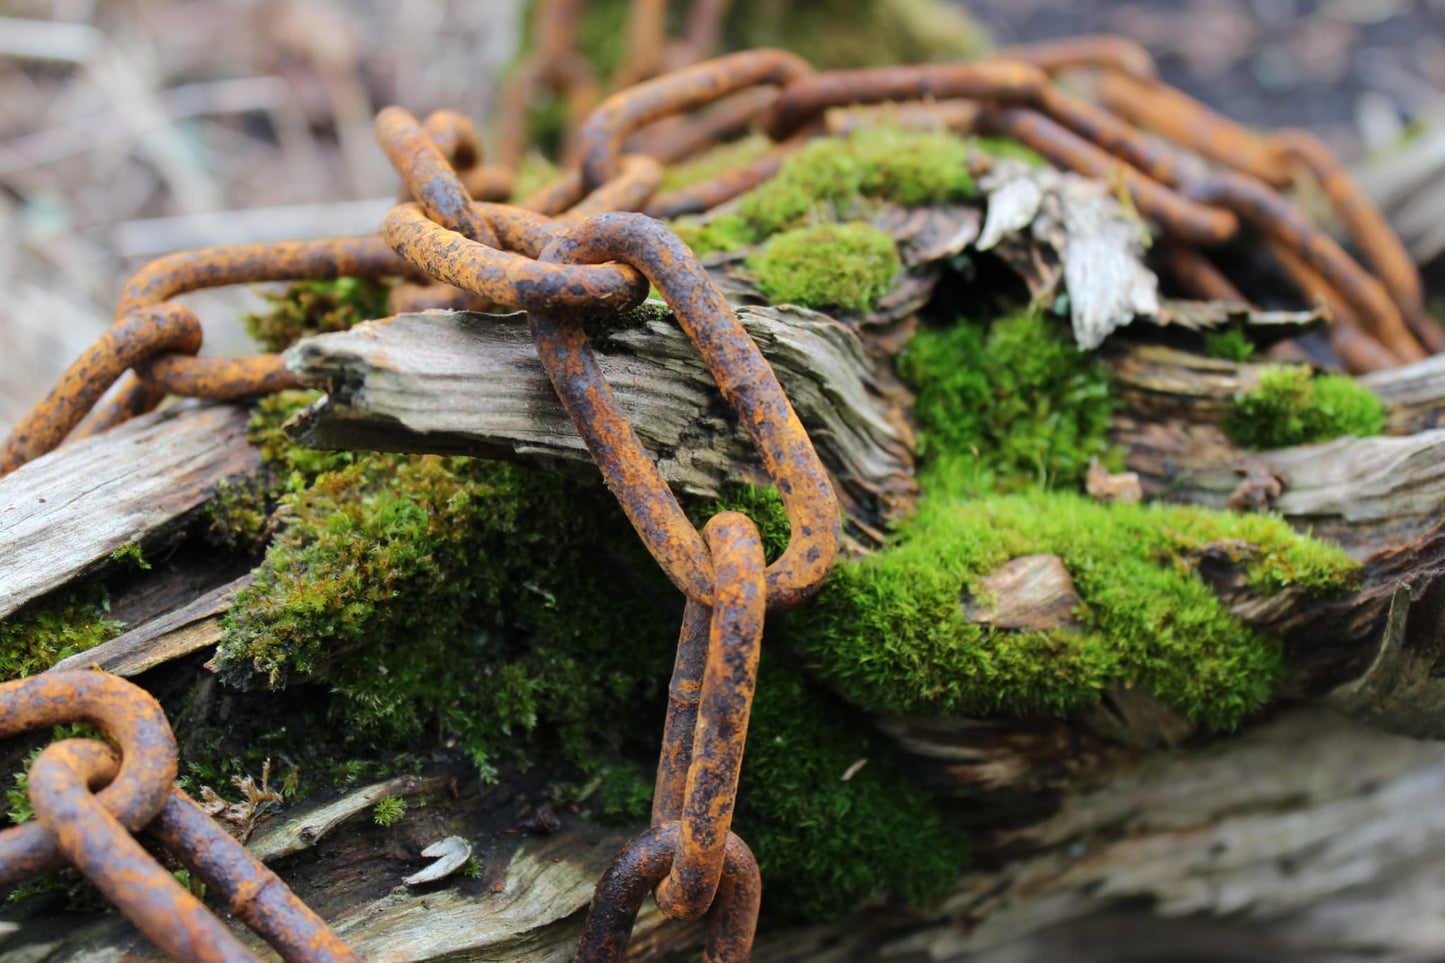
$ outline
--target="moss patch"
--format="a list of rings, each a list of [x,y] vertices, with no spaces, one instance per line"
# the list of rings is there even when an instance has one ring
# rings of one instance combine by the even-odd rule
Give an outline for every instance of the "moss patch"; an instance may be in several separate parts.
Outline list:
[[[1254,355],[1255,345],[1242,326],[1232,325],[1220,330],[1206,332],[1204,336],[1205,352],[1207,356],[1242,363],[1247,361]]]
[[[1328,373],[1313,377],[1307,365],[1270,366],[1262,372],[1258,389],[1234,398],[1233,412],[1223,426],[1233,441],[1250,448],[1263,449],[1320,442],[1347,435],[1362,437],[1377,435],[1384,429],[1385,415],[1383,406],[1378,398],[1351,378]]]
[[[740,197],[736,209],[705,222],[683,218],[672,226],[699,255],[742,249],[784,230],[811,224],[835,223],[859,216],[867,199],[882,199],[908,205],[956,202],[971,197],[975,189],[968,167],[969,143],[964,139],[945,131],[923,131],[883,126],[859,129],[846,136],[816,139],[786,158],[777,175]]]
[[[1105,369],[1094,355],[1078,351],[1064,325],[1034,310],[1000,318],[988,326],[962,321],[947,329],[924,329],[915,336],[899,360],[900,372],[916,391],[915,413],[919,427],[918,451],[926,467],[925,490],[936,496],[994,490],[1017,490],[1028,485],[1065,488],[1079,487],[1091,459],[1109,454],[1107,431],[1114,406]]]
[[[756,273],[759,290],[773,303],[791,303],[808,307],[832,306],[859,312],[871,309],[888,290],[901,265],[891,237],[864,222],[843,224],[826,224],[788,230],[769,239],[748,261],[749,268]]]
[[[251,336],[269,351],[279,353],[299,338],[325,332],[345,330],[361,321],[386,316],[389,286],[383,282],[364,278],[345,277],[332,280],[295,282],[279,293],[264,292],[263,296],[272,303],[272,309],[264,314],[242,316],[242,320]]]
[[[1359,567],[1336,548],[1311,541],[1272,516],[1221,513],[1185,506],[1103,505],[1075,494],[1031,492],[965,501],[929,500],[891,548],[871,558],[841,564],[818,597],[786,618],[787,641],[813,658],[836,689],[854,703],[897,713],[960,714],[1056,714],[1082,707],[1113,687],[1140,687],[1185,716],[1215,727],[1228,728],[1267,701],[1283,670],[1278,646],[1233,618],[1197,573],[1192,560],[1208,545],[1229,553],[1247,568],[1250,588],[1265,594],[1289,585],[1324,595],[1352,587]],[[1084,631],[1019,632],[991,630],[967,620],[960,601],[982,578],[1013,558],[1036,553],[1056,554],[1073,576],[1082,603],[1076,614]]]
[[[650,577],[655,571],[607,493],[501,464],[463,459],[357,455],[350,464],[320,473],[310,485],[282,495],[278,516],[286,519],[250,586],[237,594],[216,660],[226,681],[281,686],[296,676],[323,675],[333,690],[333,711],[352,735],[376,747],[396,746],[430,728],[462,747],[485,774],[499,752],[524,757],[523,747],[542,721],[554,728],[570,761],[594,757],[611,721],[618,728],[630,702],[665,688],[677,612],[622,581],[622,568]],[[456,674],[457,665],[476,666],[476,672]]]
[[[768,910],[809,919],[830,919],[850,911],[862,900],[888,896],[912,905],[930,904],[944,896],[966,866],[968,847],[965,833],[946,819],[933,796],[916,784],[893,763],[894,752],[851,707],[820,691],[795,669],[765,654],[753,707],[735,829],[752,847],[763,875]],[[845,781],[843,776],[863,759],[867,762]]]
[[[109,618],[109,596],[102,582],[92,581],[79,585],[61,588],[29,603],[0,622],[0,681],[16,679],[45,671],[60,660],[94,647],[119,635],[124,627],[122,622]]]

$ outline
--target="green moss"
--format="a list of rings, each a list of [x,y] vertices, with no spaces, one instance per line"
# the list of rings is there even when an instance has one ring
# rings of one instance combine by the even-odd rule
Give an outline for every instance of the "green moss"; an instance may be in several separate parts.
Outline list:
[[[869,311],[889,289],[901,263],[890,236],[863,222],[844,224],[824,224],[785,231],[769,239],[748,261],[749,268],[756,274],[759,290],[774,303],[791,303],[809,307],[835,306],[853,311]]]
[[[109,617],[109,596],[103,583],[92,581],[80,585],[61,588],[29,603],[0,622],[0,680],[11,680],[44,671],[60,660],[84,651],[118,636],[124,627],[123,623]]]
[[[1096,356],[1077,350],[1065,326],[1033,310],[998,319],[988,326],[962,321],[947,329],[920,330],[899,359],[900,372],[916,391],[915,413],[919,431],[918,450],[925,463],[924,489],[936,495],[1017,489],[1030,484],[1064,488],[1079,486],[1092,458],[1109,455],[1107,433],[1114,404],[1106,372]]]
[[[148,570],[152,567],[145,559],[141,546],[134,543],[128,543],[114,550],[109,558],[112,562],[140,570]]]
[[[1242,326],[1232,325],[1221,330],[1209,331],[1204,334],[1205,353],[1210,357],[1233,361],[1241,363],[1248,361],[1255,351],[1255,345]]]
[[[361,321],[387,316],[389,287],[383,282],[364,278],[345,277],[332,280],[293,282],[280,294],[264,292],[263,296],[273,305],[265,314],[243,316],[242,320],[252,337],[269,351],[280,352],[301,337],[325,332],[344,330]]]
[[[819,595],[786,619],[786,640],[813,658],[836,690],[855,703],[900,714],[1062,713],[1087,705],[1112,687],[1139,687],[1191,719],[1226,729],[1266,702],[1283,670],[1279,646],[1234,619],[1196,570],[1195,561],[1206,547],[1230,554],[1245,567],[1250,588],[1265,594],[1290,585],[1318,595],[1345,591],[1353,585],[1360,567],[1335,548],[1311,541],[1274,516],[1225,514],[1187,506],[1104,505],[1074,494],[1034,492],[961,501],[929,499],[890,549],[863,560],[842,563]],[[988,629],[966,618],[960,597],[978,593],[978,581],[1012,559],[1037,553],[1056,554],[1072,575],[1082,603],[1075,614],[1084,631],[1020,632]]]
[[[945,131],[923,131],[883,126],[858,129],[845,137],[814,140],[785,160],[777,175],[741,198],[736,211],[757,241],[808,219],[831,221],[846,219],[865,198],[880,198],[913,205],[958,201],[973,196],[974,185],[968,171],[968,145],[964,139]]]
[[[1033,149],[1015,140],[1005,137],[975,137],[971,139],[972,145],[982,153],[994,158],[1021,160],[1033,168],[1038,169],[1049,166],[1047,161]]]
[[[770,911],[815,920],[834,918],[855,908],[860,901],[885,896],[913,905],[929,904],[943,897],[965,868],[968,848],[964,831],[947,821],[932,795],[917,785],[893,761],[895,750],[879,737],[856,711],[823,692],[778,658],[764,655],[751,717],[735,829],[750,845],[759,862]],[[845,774],[863,760],[867,762],[845,781]]]
[[[1258,388],[1234,399],[1233,412],[1223,426],[1233,440],[1247,447],[1261,449],[1319,442],[1347,435],[1362,437],[1380,434],[1385,420],[1383,405],[1377,397],[1349,377],[1327,373],[1312,378],[1308,366],[1272,366],[1262,371]]]
[[[707,181],[718,175],[746,165],[761,156],[775,145],[762,133],[753,133],[737,140],[726,143],[695,157],[670,166],[666,169],[659,191],[663,192],[676,190]]]
[[[595,758],[608,740],[597,728],[625,713],[629,701],[665,688],[677,611],[625,586],[624,558],[640,576],[661,580],[608,493],[506,465],[472,460],[349,453],[312,477],[294,468],[276,515],[283,521],[251,585],[237,594],[216,659],[224,680],[283,687],[295,676],[323,675],[332,689],[332,710],[353,737],[374,747],[397,746],[425,731],[439,731],[467,751],[485,774],[501,752],[525,760],[529,737],[542,724],[557,735],[566,758],[575,762]],[[295,453],[279,458],[279,468],[312,457]],[[477,672],[458,676],[457,665],[478,666]]]
[[[373,821],[377,826],[389,827],[400,821],[404,816],[407,810],[407,805],[404,799],[392,796],[385,796],[377,800],[373,808]]]

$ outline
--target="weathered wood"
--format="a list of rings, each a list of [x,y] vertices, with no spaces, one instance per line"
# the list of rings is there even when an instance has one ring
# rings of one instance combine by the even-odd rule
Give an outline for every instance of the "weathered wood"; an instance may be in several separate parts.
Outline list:
[[[305,383],[328,390],[328,398],[301,418],[292,433],[310,447],[456,453],[520,459],[595,479],[592,461],[538,361],[522,315],[431,313],[400,317],[302,341],[287,353],[287,364]],[[911,437],[899,413],[906,396],[892,378],[877,371],[858,336],[828,316],[798,308],[743,308],[738,317],[767,357],[839,487],[850,517],[871,531],[906,511],[917,491],[912,476]],[[729,481],[768,482],[751,444],[683,332],[669,319],[655,316],[636,327],[605,331],[596,340],[600,363],[622,407],[668,482],[683,493],[717,497]]]
[[[0,479],[0,619],[41,594],[103,566],[117,549],[129,544],[154,545],[178,529],[186,516],[209,500],[219,479],[255,472],[260,456],[245,440],[247,413],[237,406],[187,404],[144,416],[102,435],[70,443]]]
[[[127,677],[136,675],[172,660],[215,645],[221,640],[220,616],[231,608],[231,594],[252,581],[249,575],[213,589],[189,603],[141,624],[114,639],[57,662],[49,671],[62,671],[96,666],[108,672]]]
[[[1220,426],[1229,413],[1231,399],[1258,386],[1262,364],[1239,364],[1152,345],[1131,345],[1114,352],[1108,364],[1126,406],[1113,421],[1112,440],[1126,450],[1126,466],[1139,474],[1146,495],[1217,508],[1229,507],[1249,468],[1268,469],[1283,479],[1283,492],[1268,505],[1298,527],[1337,543],[1358,557],[1403,544],[1430,531],[1445,514],[1445,431],[1426,427],[1445,406],[1445,366],[1434,359],[1362,381],[1385,401],[1390,425],[1416,433],[1394,437],[1346,438],[1250,454],[1229,440]]]
[[[1178,939],[1222,917],[1245,922],[1260,944],[1291,948],[1306,960],[1308,951],[1397,963],[1445,954],[1445,935],[1429,921],[1445,889],[1445,810],[1434,803],[1445,790],[1445,745],[1387,736],[1317,708],[1297,708],[1231,737],[1189,751],[1129,753],[1103,747],[1109,765],[1072,782],[1051,810],[1019,813],[987,792],[959,810],[975,828],[976,858],[943,905],[919,910],[865,908],[833,924],[812,927],[764,926],[754,953],[756,963],[810,960],[947,959],[966,953],[997,963],[1048,937],[1050,928],[1152,906],[1156,940]],[[557,835],[541,838],[466,835],[484,861],[482,879],[453,878],[421,889],[401,886],[401,878],[421,866],[420,848],[444,833],[477,801],[420,783],[408,788],[392,783],[357,791],[340,805],[352,815],[332,821],[323,846],[293,850],[276,865],[368,960],[468,959],[569,960],[594,881],[624,835],[566,823]],[[117,917],[85,918],[32,916],[0,949],[18,959],[159,958]],[[633,960],[696,952],[697,928],[664,922],[650,901],[638,921]],[[400,826],[381,831],[365,816],[374,799],[387,792],[415,793],[415,803]],[[278,818],[293,830],[313,824],[334,803],[298,807]],[[365,872],[347,872],[346,855],[365,863]]]

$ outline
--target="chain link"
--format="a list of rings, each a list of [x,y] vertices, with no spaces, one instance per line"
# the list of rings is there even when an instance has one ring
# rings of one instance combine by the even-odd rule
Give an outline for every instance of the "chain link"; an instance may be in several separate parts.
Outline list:
[[[577,959],[616,960],[625,952],[639,904],[653,890],[665,915],[680,920],[707,919],[705,960],[744,961],[750,952],[760,899],[759,868],[731,827],[764,620],[807,599],[827,577],[838,551],[841,514],[831,481],[773,372],[694,253],[655,218],[708,211],[776,174],[790,152],[829,129],[827,111],[900,101],[903,122],[1015,137],[1062,167],[1119,184],[1162,235],[1162,261],[1185,285],[1207,297],[1243,298],[1203,252],[1255,228],[1306,293],[1335,305],[1332,343],[1349,366],[1366,371],[1445,348],[1445,337],[1425,317],[1419,276],[1383,218],[1318,140],[1298,130],[1267,137],[1246,130],[1159,82],[1146,51],[1121,37],[1086,37],[1010,49],[984,61],[818,73],[793,53],[749,50],[656,75],[714,47],[726,0],[696,0],[683,41],[665,40],[665,2],[637,0],[630,25],[639,54],[619,77],[641,81],[604,99],[575,46],[580,0],[538,0],[534,51],[504,93],[500,162],[488,165],[471,121],[445,109],[420,122],[401,107],[388,107],[376,117],[376,137],[403,179],[402,197],[376,236],[209,248],[162,257],[129,279],[118,303],[115,325],[81,356],[0,448],[0,476],[57,446],[152,408],[168,393],[229,400],[293,385],[277,355],[238,359],[200,358],[200,324],[175,296],[209,286],[350,276],[399,279],[390,296],[393,313],[433,307],[527,311],[539,358],[606,480],[651,554],[687,600],[669,697],[650,827],[628,843],[599,882]],[[130,837],[143,830],[225,897],[232,912],[291,960],[356,960],[317,916],[175,788],[176,744],[159,706],[144,692],[111,676],[88,672],[50,674],[0,685],[0,737],[64,722],[90,721],[115,745],[71,739],[43,751],[29,775],[37,821],[0,832],[0,883],[12,883],[71,861],[168,953],[185,959],[250,960],[249,952]],[[641,302],[651,284],[661,293],[748,433],[783,500],[792,532],[786,550],[768,565],[753,521],[725,511],[695,529],[617,404],[582,329],[584,315],[622,311]],[[568,167],[557,179],[516,204],[496,203],[512,195],[529,92],[540,86],[568,96],[574,120]],[[756,126],[776,142],[763,156],[693,187],[657,195],[664,168]],[[1377,280],[1277,193],[1304,172],[1315,179],[1381,279]],[[1100,105],[1072,96],[1051,80],[1061,70],[1094,74]],[[1180,147],[1222,165],[1206,171]],[[861,111],[833,127],[870,121]]]

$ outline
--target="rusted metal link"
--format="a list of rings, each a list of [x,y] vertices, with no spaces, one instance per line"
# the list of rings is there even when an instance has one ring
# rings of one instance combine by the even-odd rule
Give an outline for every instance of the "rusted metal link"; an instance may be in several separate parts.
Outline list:
[[[486,302],[470,292],[444,284],[433,284],[423,285],[403,282],[391,290],[388,300],[388,310],[394,315],[421,312],[431,310],[482,310]]]
[[[548,216],[554,216],[571,207],[581,200],[584,195],[582,177],[579,171],[566,171],[518,202],[522,208]]]
[[[44,399],[19,422],[0,448],[0,477],[58,446],[110,387],[128,369],[165,351],[193,354],[201,347],[202,329],[194,312],[184,306],[172,304],[138,309],[123,317],[75,360]]]
[[[1165,241],[1155,247],[1154,251],[1170,276],[1187,296],[1203,300],[1214,300],[1245,304],[1249,301],[1230,280],[1212,263],[1204,253],[1186,245]]]
[[[617,261],[634,266],[661,292],[754,443],[765,471],[776,483],[791,524],[792,537],[784,553],[767,569],[768,611],[785,611],[812,595],[832,568],[841,531],[837,497],[809,439],[769,366],[693,253],[664,225],[643,215],[618,213],[594,216],[559,236],[542,252],[542,262],[575,265]],[[697,603],[712,604],[714,588],[712,566],[700,534],[692,526],[621,411],[576,320],[580,308],[531,310],[528,316],[537,350],[559,395],[607,481],[647,547],[676,586]]]
[[[306,906],[277,875],[250,855],[244,847],[178,789],[172,789],[164,807],[145,831],[203,881],[209,889],[225,898],[229,912],[273,946],[288,963],[360,963],[360,956],[338,938],[316,913]]]
[[[103,775],[110,762],[108,747],[96,741],[73,739],[52,744],[41,753],[29,770],[28,790],[37,823],[47,831],[65,857],[95,885],[97,889],[160,948],[174,959],[207,963],[255,963],[256,957],[197,899],[152,858],[88,788],[91,780]]]
[[[619,158],[617,174],[613,179],[602,185],[555,219],[562,224],[574,223],[594,214],[616,211],[640,211],[656,191],[663,178],[663,168],[657,161],[644,155],[628,154]]]
[[[1133,40],[1121,36],[1120,35],[1084,35],[1032,43],[1003,48],[991,55],[990,59],[1022,62],[1033,65],[1050,74],[1079,69],[1113,69],[1147,81],[1157,77],[1156,65],[1145,48]]]
[[[423,129],[432,140],[457,174],[471,198],[479,200],[499,201],[510,197],[515,180],[514,170],[498,165],[483,166],[483,150],[475,127],[469,118],[454,110],[442,109],[430,113],[422,125]],[[402,200],[412,199],[409,195]]]
[[[663,219],[707,211],[748,191],[776,175],[789,155],[796,152],[804,143],[823,132],[821,125],[810,125],[787,140],[770,148],[767,152],[743,165],[721,173],[704,181],[658,195],[644,209],[644,213],[656,218]]]
[[[430,138],[451,167],[459,172],[476,166],[482,162],[483,152],[475,127],[469,118],[457,111],[447,108],[431,112],[422,124],[426,136]]]
[[[1153,131],[1204,156],[1277,187],[1287,186],[1291,177],[1290,165],[1282,149],[1265,138],[1224,117],[1180,91],[1157,81],[1144,80],[1121,72],[1108,72],[1099,79],[1098,94],[1105,107],[1128,122]]]
[[[1381,212],[1325,144],[1309,131],[1298,129],[1286,129],[1274,132],[1273,139],[1317,181],[1355,246],[1394,300],[1406,325],[1431,353],[1445,352],[1445,331],[1425,311],[1423,286],[1415,263]]]
[[[156,389],[161,393],[213,400],[233,400],[300,387],[300,382],[286,368],[280,354],[269,354],[240,358],[210,357],[190,357],[175,353],[168,353],[136,365],[136,373],[142,383]]]
[[[550,241],[565,229],[553,218],[533,211],[510,205],[479,202],[474,206],[487,221],[497,235],[504,250],[536,258]]]
[[[685,20],[683,46],[678,48],[673,59],[669,61],[668,68],[674,70],[713,55],[719,45],[724,21],[732,0],[694,0]]]
[[[1403,323],[1398,310],[1381,283],[1366,272],[1326,233],[1313,225],[1301,215],[1280,195],[1260,180],[1229,171],[1220,171],[1188,187],[1187,194],[1195,200],[1228,208],[1251,223],[1263,234],[1295,250],[1307,266],[1318,274],[1353,308],[1364,328],[1400,359],[1407,362],[1425,358],[1425,351]]]
[[[1119,179],[1141,214],[1159,224],[1165,234],[1184,242],[1205,246],[1215,246],[1229,240],[1239,229],[1234,213],[1205,205],[1201,200],[1171,190],[1044,115],[1030,109],[982,109],[979,118],[980,129],[1010,136],[1026,144],[1060,167],[1105,180]]]
[[[697,716],[707,662],[712,608],[689,599],[685,605],[673,671],[670,682],[663,737],[651,809],[651,826],[679,819],[682,811],[688,772],[692,759]]]
[[[388,106],[378,113],[375,122],[376,137],[412,195],[430,219],[474,241],[492,247],[499,245],[490,227],[473,210],[471,196],[443,152],[408,111],[396,106]]]
[[[378,277],[420,274],[392,251],[379,236],[219,246],[175,253],[151,262],[126,281],[117,304],[116,325],[80,357],[52,392],[18,424],[0,450],[0,476],[59,445],[105,390],[135,361],[155,357],[157,351],[144,351],[117,368],[116,346],[135,344],[135,332],[149,330],[145,317],[165,316],[175,323],[193,323],[195,316],[184,307],[164,304],[170,299],[187,291],[232,284],[271,281],[332,279],[343,276]],[[200,348],[183,339],[171,350],[180,357],[164,364],[166,379],[208,385],[209,396],[237,397],[265,392],[282,383],[277,360],[262,358],[223,362],[184,357]],[[125,374],[121,387],[72,434],[73,438],[96,434],[154,407],[165,396],[161,388]],[[154,307],[161,315],[138,313]]]
[[[789,154],[796,152],[796,144],[790,141],[771,149],[766,153],[742,166],[722,173],[704,181],[658,195],[644,209],[644,213],[654,218],[665,219],[705,212],[748,191],[776,175]]]
[[[621,147],[623,153],[639,153],[652,157],[664,165],[674,164],[706,151],[748,130],[772,105],[779,93],[776,88],[763,86],[746,88],[724,98],[694,115],[665,117],[639,130],[624,140]]]
[[[1135,127],[1096,105],[1067,93],[1056,86],[1048,85],[1040,90],[1038,109],[1074,133],[1127,163],[1167,187],[1177,188],[1184,179],[1183,163],[1178,153],[1158,140],[1148,137]]]
[[[636,916],[644,898],[670,870],[679,835],[679,824],[672,822],[647,829],[633,838],[615,858],[597,885],[575,958],[578,963],[613,963],[624,959]],[[725,849],[721,883],[708,918],[703,963],[734,963],[749,959],[761,897],[761,882],[755,859],[745,843],[735,835],[729,834]]]
[[[631,0],[628,6],[628,53],[611,78],[611,88],[618,89],[633,85],[656,75],[663,70],[666,41],[666,25],[668,0]]]
[[[430,221],[417,204],[402,204],[391,211],[385,220],[384,235],[396,251],[428,274],[452,286],[462,288],[502,307],[532,311],[562,308],[620,311],[637,305],[647,296],[647,280],[632,268],[622,265],[564,266],[481,245]]]
[[[708,520],[703,535],[710,552],[716,577],[703,678],[693,726],[695,730],[681,808],[678,846],[670,871],[655,891],[659,908],[671,918],[688,922],[702,917],[711,905],[723,873],[724,850],[729,837],[756,678],[766,603],[765,562],[761,538],[755,525],[746,515],[725,511]]]
[[[966,98],[1004,105],[1024,105],[1036,103],[1041,90],[1050,83],[1044,71],[1022,62],[988,61],[974,63],[936,64],[858,69],[809,75],[787,85],[761,123],[764,131],[775,140],[784,140],[833,107],[912,101]]]
[[[125,283],[115,314],[118,320],[135,308],[158,304],[185,292],[221,286],[276,281],[329,280],[341,277],[381,278],[398,275],[426,281],[412,266],[396,255],[379,235],[241,244],[203,248],[166,255],[145,266]]]
[[[176,743],[160,706],[146,691],[115,676],[93,671],[52,672],[0,684],[0,739],[65,723],[86,722],[96,726],[119,747],[123,760],[118,774],[97,796],[100,804],[126,828],[134,830],[148,824],[165,803],[177,773]],[[66,860],[49,833],[40,823],[29,822],[0,831],[0,888],[65,865]]]
[[[618,154],[623,140],[634,131],[665,116],[694,110],[746,87],[787,84],[811,72],[812,68],[796,55],[780,50],[759,49],[747,51],[710,60],[646,82],[608,97],[589,116],[579,132],[578,141],[584,190],[592,191],[615,175]]]
[[[1324,306],[1330,316],[1329,337],[1332,348],[1348,372],[1356,374],[1396,367],[1402,362],[1391,350],[1363,330],[1355,312],[1331,285],[1305,262],[1295,248],[1276,238],[1266,237],[1265,242],[1288,275],[1311,301]]]

